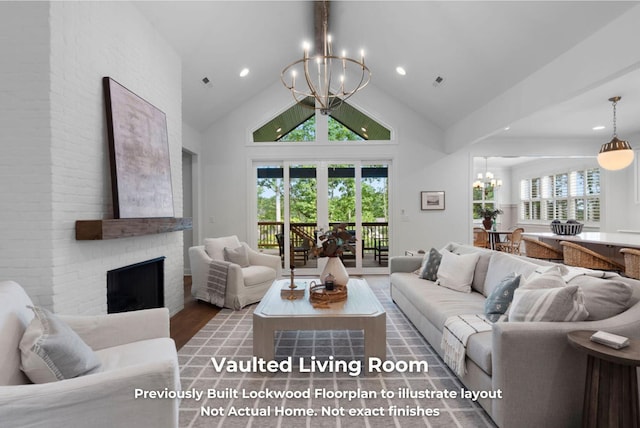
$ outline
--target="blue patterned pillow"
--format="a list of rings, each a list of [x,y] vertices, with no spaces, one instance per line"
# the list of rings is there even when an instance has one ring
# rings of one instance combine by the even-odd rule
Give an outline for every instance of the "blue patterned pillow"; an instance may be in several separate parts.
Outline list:
[[[521,275],[516,275],[515,273],[511,273],[504,277],[498,285],[494,287],[491,293],[485,301],[485,314],[488,319],[493,322],[498,321],[500,317],[506,313],[513,299],[515,290],[517,289],[520,284]]]
[[[442,254],[433,247],[429,252],[429,257],[424,269],[421,273],[420,277],[432,281],[437,281],[437,274],[442,258]]]

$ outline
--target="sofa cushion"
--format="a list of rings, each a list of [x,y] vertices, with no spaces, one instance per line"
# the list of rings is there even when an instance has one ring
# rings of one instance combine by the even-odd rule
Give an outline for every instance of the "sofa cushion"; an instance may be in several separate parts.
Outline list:
[[[238,246],[240,247],[234,248],[224,247],[223,251],[224,255],[224,260],[233,263],[237,264],[241,267],[246,267],[250,265],[249,260],[248,252],[246,247],[242,245]]]
[[[632,295],[632,289],[629,285],[613,279],[603,279],[585,275],[581,275],[574,278],[568,282],[568,285],[577,285],[583,293],[585,306],[589,314],[587,319],[589,321],[606,319],[621,313],[630,307],[629,303]]]
[[[212,259],[224,261],[224,247],[232,248],[236,248],[241,245],[239,239],[235,234],[231,236],[215,238],[206,238],[204,241],[205,251]]]
[[[244,285],[248,287],[256,285],[261,284],[268,281],[272,281],[276,279],[276,271],[270,267],[258,265],[252,265],[241,269],[242,270],[244,281]]]
[[[443,287],[437,286],[434,282],[422,279],[410,273],[404,273],[396,272],[391,275],[391,280],[395,287],[409,300],[414,303],[416,307],[424,317],[440,331],[442,331],[446,320],[449,316],[464,314],[483,314],[485,297],[476,292],[466,293],[462,293]]]
[[[525,278],[520,288],[525,289],[529,289],[554,288],[566,286],[566,283],[562,277],[562,271],[556,267],[537,267],[529,276]]]
[[[425,257],[427,260],[420,275],[421,278],[432,281],[437,281],[437,275],[442,258],[442,254],[437,250],[435,248],[431,248],[427,256]]]
[[[487,274],[489,262],[492,256],[495,252],[491,250],[467,245],[463,245],[456,243],[449,243],[445,248],[454,253],[459,254],[470,254],[472,253],[479,254],[479,256],[474,273],[472,285],[472,289],[482,294],[487,295],[484,291],[485,278]]]
[[[411,273],[396,272],[391,275],[391,281],[395,288],[404,295],[406,299],[414,303],[417,310],[434,326],[441,332],[448,317],[463,314],[479,314],[483,313],[485,297],[476,292],[462,293],[442,287],[437,286],[434,282],[419,278]],[[491,375],[491,331],[472,335],[467,344],[467,356],[471,359],[487,373]]]
[[[501,252],[495,252],[494,251],[488,266],[488,270],[486,275],[483,294],[488,297],[493,290],[502,280],[504,278],[511,273],[521,274],[523,279],[527,277],[540,265],[529,262],[525,258]]]
[[[499,320],[502,315],[506,313],[512,301],[515,290],[518,288],[521,280],[521,275],[512,272],[505,277],[493,290],[491,294],[487,298],[485,302],[484,311],[485,314],[490,321],[495,322]]]
[[[101,371],[105,372],[135,365],[145,365],[160,361],[168,361],[175,360],[176,354],[175,342],[168,338],[156,338],[110,347],[95,352],[101,362]]]
[[[33,383],[44,383],[73,378],[97,371],[100,367],[100,360],[91,348],[64,322],[51,312],[43,308],[29,306],[36,315],[27,328],[20,343],[22,359],[21,368]]]
[[[471,286],[475,269],[479,256],[478,254],[468,254],[460,255],[445,251],[442,254],[442,260],[438,272],[436,284],[443,287],[449,288],[456,291],[467,293],[471,292]]]
[[[487,331],[474,334],[468,339],[466,352],[467,357],[471,360],[489,375],[492,375],[492,331]]]
[[[510,322],[533,321],[584,321],[589,315],[585,308],[583,295],[578,286],[564,286],[566,287],[524,289],[520,288],[515,291],[513,301],[510,307],[508,317]]]
[[[0,368],[0,385],[19,385],[29,383],[28,379],[20,369],[21,353],[20,355],[19,344],[27,327],[34,316],[33,312],[27,306],[34,305],[20,285],[12,281],[0,281]]]

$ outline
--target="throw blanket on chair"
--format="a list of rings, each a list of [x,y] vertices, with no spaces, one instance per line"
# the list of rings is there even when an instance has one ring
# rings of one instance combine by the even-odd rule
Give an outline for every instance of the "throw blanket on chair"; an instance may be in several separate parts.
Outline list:
[[[209,301],[213,304],[219,307],[224,307],[228,272],[231,263],[226,261],[212,260],[209,264],[209,274],[207,280],[207,289],[209,297]]]
[[[441,346],[444,352],[444,362],[459,376],[466,374],[466,367],[465,360],[467,343],[470,336],[476,333],[492,330],[492,323],[481,314],[473,314],[469,315],[458,315],[449,317],[445,322],[443,333]]]

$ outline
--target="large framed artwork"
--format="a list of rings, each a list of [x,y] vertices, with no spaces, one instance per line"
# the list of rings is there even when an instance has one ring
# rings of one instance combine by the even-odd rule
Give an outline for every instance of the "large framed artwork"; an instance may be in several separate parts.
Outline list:
[[[174,211],[166,117],[163,112],[109,77],[103,77],[103,85],[106,106],[107,124],[111,171],[114,218],[135,218],[174,217]]]
[[[421,191],[421,210],[445,210],[445,191]]]

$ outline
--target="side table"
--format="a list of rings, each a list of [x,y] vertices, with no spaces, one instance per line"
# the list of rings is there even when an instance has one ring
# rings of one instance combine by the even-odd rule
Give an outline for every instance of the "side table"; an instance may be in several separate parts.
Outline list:
[[[575,331],[568,333],[568,341],[575,348],[587,354],[587,369],[585,387],[582,428],[610,427],[633,428],[640,428],[640,418],[638,398],[638,385],[636,367],[640,365],[640,340],[630,338],[630,346],[617,350],[591,341],[590,337],[595,331]]]

